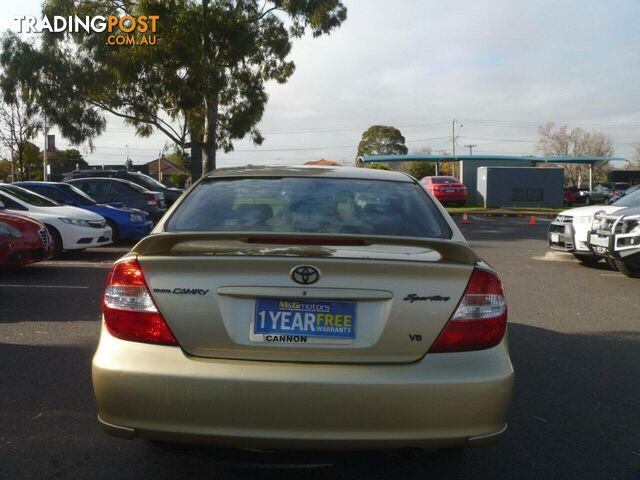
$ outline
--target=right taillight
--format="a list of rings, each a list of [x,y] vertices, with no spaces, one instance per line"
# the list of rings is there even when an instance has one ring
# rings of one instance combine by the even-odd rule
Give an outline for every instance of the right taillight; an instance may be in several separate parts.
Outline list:
[[[124,340],[169,345],[177,345],[177,341],[156,306],[151,296],[141,268],[136,258],[116,262],[113,267],[108,277],[103,302],[103,312],[105,324],[108,330],[113,336]]]
[[[457,352],[479,350],[490,348],[500,343],[505,334],[507,318],[507,307],[501,282],[497,275],[493,272],[476,267],[473,272],[465,290],[464,294],[455,311],[438,338],[431,348],[429,353]]]

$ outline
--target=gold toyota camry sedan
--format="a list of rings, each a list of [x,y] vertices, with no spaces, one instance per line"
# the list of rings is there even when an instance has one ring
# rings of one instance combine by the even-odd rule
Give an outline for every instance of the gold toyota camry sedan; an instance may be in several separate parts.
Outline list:
[[[507,306],[499,276],[473,252],[446,211],[413,177],[400,173],[360,168],[279,167],[263,168],[249,167],[217,170],[194,184],[172,207],[152,232],[114,265],[108,277],[103,303],[103,322],[99,345],[93,359],[93,384],[102,426],[108,433],[119,437],[269,449],[392,449],[408,447],[477,446],[496,442],[506,430],[506,418],[512,394],[513,372],[506,341]]]

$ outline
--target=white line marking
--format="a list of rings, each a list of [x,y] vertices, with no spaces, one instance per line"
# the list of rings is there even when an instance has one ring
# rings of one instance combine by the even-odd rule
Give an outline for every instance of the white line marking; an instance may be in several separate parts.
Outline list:
[[[114,262],[93,262],[71,261],[44,261],[30,265],[31,268],[36,267],[56,267],[79,268],[111,268]]]
[[[72,289],[88,289],[88,286],[76,286],[54,285],[31,285],[9,284],[0,284],[0,288],[45,288],[49,288]]]

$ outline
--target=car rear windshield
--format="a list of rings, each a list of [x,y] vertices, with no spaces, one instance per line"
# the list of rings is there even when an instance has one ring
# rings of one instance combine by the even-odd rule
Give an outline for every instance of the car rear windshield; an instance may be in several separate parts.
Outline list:
[[[432,177],[431,182],[435,184],[442,184],[459,183],[458,179],[457,179],[453,177],[446,177],[440,176],[442,177]]]
[[[33,206],[44,207],[58,206],[61,205],[41,195],[40,195],[18,186],[14,185],[2,185],[1,189],[16,198],[24,202]]]
[[[412,183],[374,180],[296,177],[279,178],[253,178],[209,180],[199,184],[182,202],[167,223],[166,231],[255,232],[345,234],[404,237],[451,238],[451,231],[443,216],[422,188]]]
[[[146,187],[151,190],[154,190],[168,188],[164,184],[149,176],[141,173],[135,172],[131,172],[128,174],[133,175],[141,181],[144,185]]]

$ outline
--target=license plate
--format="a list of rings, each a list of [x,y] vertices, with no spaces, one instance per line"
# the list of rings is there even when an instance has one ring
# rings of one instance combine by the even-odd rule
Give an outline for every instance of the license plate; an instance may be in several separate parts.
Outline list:
[[[446,189],[445,192],[448,193],[454,193],[458,190],[454,189]]]
[[[286,299],[256,299],[255,316],[251,326],[250,339],[254,342],[277,343],[330,343],[347,344],[352,343],[355,338],[356,318],[356,302],[350,301],[337,301]]]
[[[552,233],[551,236],[551,242],[556,243],[560,242],[559,241],[559,234],[555,233]]]
[[[590,238],[590,243],[597,246],[608,247],[609,245],[609,238],[607,237],[603,237],[592,235]]]

